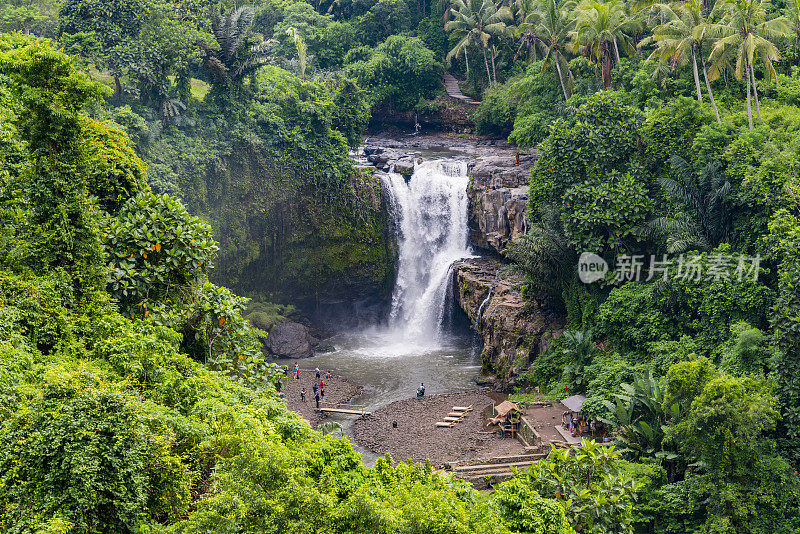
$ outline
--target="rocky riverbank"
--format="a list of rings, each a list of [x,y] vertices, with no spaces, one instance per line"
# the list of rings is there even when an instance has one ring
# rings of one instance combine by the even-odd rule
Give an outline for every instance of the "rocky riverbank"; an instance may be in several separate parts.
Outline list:
[[[413,398],[394,402],[356,421],[352,427],[353,439],[361,446],[380,455],[389,453],[395,461],[401,462],[410,459],[416,462],[422,462],[429,459],[434,466],[440,466],[448,462],[464,460],[479,457],[499,456],[519,453],[523,448],[518,440],[507,438],[501,439],[485,430],[486,415],[495,402],[486,389],[466,392],[427,396],[421,399]],[[455,406],[470,406],[474,409],[461,422],[450,428],[436,427],[435,423],[442,420]]]
[[[473,327],[480,335],[483,341],[481,383],[500,389],[508,389],[514,385],[515,376],[536,357],[547,350],[552,340],[562,333],[564,326],[563,318],[533,301],[523,301],[521,294],[522,278],[514,275],[499,275],[500,264],[495,260],[486,258],[474,258],[459,263],[455,269],[456,297],[459,305],[467,315]]]
[[[282,393],[287,406],[292,411],[300,415],[315,427],[327,418],[324,414],[315,410],[315,400],[312,388],[316,380],[315,372],[311,370],[301,369],[300,379],[295,379],[290,369],[289,377],[283,381]],[[331,379],[326,381],[325,396],[325,403],[345,403],[363,391],[363,387],[333,373]],[[304,387],[306,392],[306,403],[301,400],[301,392]],[[323,378],[326,371],[322,370]]]

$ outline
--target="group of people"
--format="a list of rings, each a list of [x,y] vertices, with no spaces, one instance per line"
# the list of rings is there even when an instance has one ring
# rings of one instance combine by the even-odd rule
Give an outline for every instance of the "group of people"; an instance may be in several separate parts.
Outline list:
[[[332,377],[329,371],[325,373],[325,379],[322,378],[322,373],[319,368],[315,368],[315,381],[312,387],[313,394],[317,410],[320,406],[320,402],[325,402],[325,394],[326,380],[330,381]],[[301,400],[303,403],[307,402],[307,396],[306,389],[302,387],[300,394]],[[294,373],[295,379],[299,379],[300,375],[299,365],[296,363]]]

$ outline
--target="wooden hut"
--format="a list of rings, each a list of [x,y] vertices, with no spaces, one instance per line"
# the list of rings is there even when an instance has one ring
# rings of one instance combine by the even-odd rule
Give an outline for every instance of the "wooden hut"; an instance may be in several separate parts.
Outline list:
[[[520,421],[523,414],[522,409],[516,404],[506,400],[494,406],[494,410],[495,416],[489,420],[491,424],[498,424],[503,434],[508,433],[514,438],[519,428]]]

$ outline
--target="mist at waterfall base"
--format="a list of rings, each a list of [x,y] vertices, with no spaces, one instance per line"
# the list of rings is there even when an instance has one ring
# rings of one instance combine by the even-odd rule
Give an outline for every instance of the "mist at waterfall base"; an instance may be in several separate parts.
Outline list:
[[[425,383],[427,395],[475,388],[474,379],[479,369],[479,341],[469,327],[467,319],[454,300],[453,263],[473,255],[468,245],[468,181],[466,162],[453,159],[439,159],[418,164],[409,180],[398,173],[384,175],[384,186],[394,218],[398,245],[397,276],[387,317],[380,324],[364,325],[352,331],[338,335],[331,340],[336,350],[299,361],[300,367],[330,370],[363,386],[363,393],[351,401],[373,410],[395,401],[413,397],[420,383]],[[346,425],[352,418],[332,417]],[[279,362],[293,367],[295,360]]]

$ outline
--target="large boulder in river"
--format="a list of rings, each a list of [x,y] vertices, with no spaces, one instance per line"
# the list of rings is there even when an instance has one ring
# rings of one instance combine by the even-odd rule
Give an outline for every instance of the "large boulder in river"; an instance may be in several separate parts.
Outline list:
[[[415,165],[415,161],[413,157],[404,157],[397,161],[394,166],[394,171],[406,177],[410,177],[414,173]]]
[[[265,342],[266,349],[274,356],[281,358],[303,358],[312,356],[314,353],[311,336],[306,326],[293,322],[286,322],[275,326],[271,328]]]

